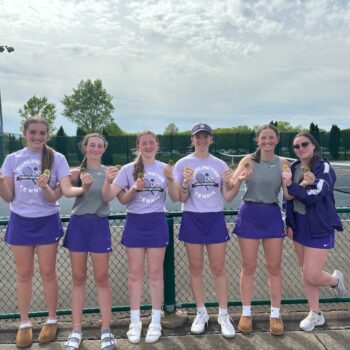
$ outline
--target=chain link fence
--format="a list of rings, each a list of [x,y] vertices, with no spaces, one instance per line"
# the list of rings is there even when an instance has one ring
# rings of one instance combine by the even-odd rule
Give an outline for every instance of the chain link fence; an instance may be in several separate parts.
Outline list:
[[[214,141],[210,148],[211,153],[227,161],[231,159],[222,155],[227,155],[236,156],[253,152],[256,150],[255,132],[247,132],[245,133],[214,133]],[[322,157],[332,160],[350,160],[350,130],[340,130],[337,134],[329,132],[321,132],[313,134],[320,144]],[[107,165],[121,164],[125,164],[131,161],[135,158],[135,152],[136,134],[112,136],[106,136],[109,145],[103,157],[103,163]],[[190,138],[190,134],[178,134],[174,135],[158,135],[160,143],[160,148],[157,157],[160,160],[166,162],[171,159],[176,161],[192,151]],[[79,146],[84,136],[52,136],[49,141],[48,144],[60,153],[64,154],[71,166],[75,166],[81,163],[83,156]],[[4,134],[0,136],[0,161],[2,162],[6,155],[22,148],[25,144],[25,140],[22,135],[10,134]],[[282,156],[296,158],[292,146],[292,141],[297,132],[281,132],[279,144],[276,147],[276,153]]]
[[[168,279],[165,284],[166,290],[171,293],[174,285],[174,295],[169,297],[176,303],[177,307],[192,308],[194,304],[189,281],[189,272],[186,253],[184,246],[177,238],[181,221],[181,213],[169,213],[169,219],[173,229],[174,239],[173,253],[167,257],[170,268],[166,265],[164,274]],[[113,250],[110,260],[110,279],[112,291],[112,301],[115,310],[127,310],[128,300],[128,273],[126,252],[120,242],[125,217],[124,213],[119,215],[110,216],[110,224],[113,240]],[[16,278],[15,265],[10,247],[5,244],[4,239],[7,221],[3,220],[0,224],[0,319],[18,318],[16,299]],[[292,311],[305,310],[305,306],[300,306],[297,299],[304,299],[304,293],[299,269],[291,241],[285,238],[282,268],[283,272],[283,301]],[[337,234],[336,247],[331,253],[326,263],[325,270],[330,271],[337,269],[343,271],[348,279],[350,260],[349,254],[350,248],[350,208],[338,209],[344,225],[344,232]],[[240,270],[240,257],[238,243],[233,234],[227,248],[226,267],[229,285],[229,295],[230,305],[238,306],[240,302],[239,280]],[[58,308],[64,315],[64,309],[68,315],[70,310],[71,276],[69,253],[67,249],[59,246],[57,262],[57,272],[59,283],[59,299]],[[253,299],[255,304],[266,304],[269,299],[269,295],[263,250],[261,246],[259,251]],[[43,297],[42,287],[36,260],[35,275],[33,281],[33,295],[31,308],[33,315],[46,309]],[[89,260],[85,308],[92,308],[97,310],[97,300],[91,265]],[[321,288],[320,297],[325,298],[329,301],[337,301],[336,307],[334,303],[323,304],[323,308],[334,309],[341,309],[346,308],[345,302],[350,301],[348,298],[336,299],[330,288]],[[206,292],[206,299],[210,304],[216,300],[207,257],[205,255],[205,271],[204,276]],[[232,232],[235,219],[236,211],[225,211],[228,230]],[[147,309],[151,303],[147,282],[145,278],[143,301],[143,308]],[[69,218],[62,218],[63,223],[66,228]],[[266,305],[262,306],[257,305],[257,309],[262,308],[266,310]],[[175,273],[174,281],[171,280]]]

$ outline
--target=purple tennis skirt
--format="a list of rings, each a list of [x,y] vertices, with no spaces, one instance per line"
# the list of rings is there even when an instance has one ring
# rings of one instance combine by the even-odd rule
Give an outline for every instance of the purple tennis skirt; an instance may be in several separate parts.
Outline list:
[[[74,252],[108,253],[112,251],[111,236],[108,217],[99,217],[94,214],[88,214],[84,215],[72,215],[70,219],[64,240],[63,246]]]
[[[183,212],[181,224],[180,228],[179,239],[187,243],[198,244],[209,244],[222,243],[228,241],[230,237],[226,226],[224,214],[223,212],[209,212],[205,213],[189,212]]]
[[[271,204],[243,201],[240,206],[235,226],[233,231],[238,237],[252,239],[285,238],[285,232],[280,207],[275,203]]]
[[[328,236],[316,238],[312,238],[307,228],[306,221],[306,216],[298,213],[294,213],[295,221],[297,229],[293,236],[293,240],[304,246],[312,248],[325,249],[329,249],[334,248],[335,244],[335,236],[334,231],[330,232]]]
[[[159,248],[166,247],[169,242],[169,233],[165,212],[157,212],[155,213],[139,214],[131,213],[127,213],[121,243],[125,246],[131,248]]]
[[[59,213],[48,216],[31,218],[21,216],[13,212],[11,212],[5,235],[5,242],[11,245],[29,246],[46,245],[58,242],[64,233]]]

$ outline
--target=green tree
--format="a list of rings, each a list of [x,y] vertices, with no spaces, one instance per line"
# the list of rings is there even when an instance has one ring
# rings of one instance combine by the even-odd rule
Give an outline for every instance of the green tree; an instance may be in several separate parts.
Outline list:
[[[68,138],[67,140],[67,135],[64,130],[62,126],[61,125],[56,134],[55,141],[55,150],[61,153],[67,157],[67,144]]]
[[[340,129],[337,125],[333,124],[330,131],[329,140],[329,151],[333,159],[339,159],[339,152],[341,140],[341,133]]]
[[[29,99],[18,112],[21,118],[21,129],[23,132],[23,125],[26,119],[36,115],[39,115],[43,117],[47,120],[49,127],[49,133],[52,135],[55,131],[54,124],[56,117],[56,109],[55,104],[48,102],[47,97],[43,96],[44,97],[36,97],[35,95]]]
[[[77,159],[79,163],[81,163],[83,159],[84,155],[82,154],[81,145],[82,141],[84,137],[87,133],[82,129],[79,127],[77,127],[76,134],[75,151],[76,149]]]
[[[287,121],[276,121],[274,125],[276,126],[280,133],[281,132],[300,132],[303,128],[301,125],[293,126]]]
[[[320,140],[320,131],[318,125],[312,122],[310,125],[309,131],[311,135],[313,135],[318,142],[319,144]]]
[[[102,160],[103,164],[108,165],[112,165],[113,163],[113,153],[111,145],[111,139],[108,135],[104,129],[103,134],[104,138],[105,137],[109,144],[109,145],[104,153],[102,157]]]
[[[175,135],[179,134],[179,130],[177,126],[173,123],[170,123],[165,129],[163,133],[163,135]]]
[[[252,131],[248,126],[244,125],[239,125],[239,126],[227,128],[217,128],[213,130],[213,133],[216,134],[226,134],[245,133],[249,133]]]
[[[89,79],[85,81],[83,79],[78,85],[78,89],[73,89],[73,94],[69,96],[65,95],[61,102],[65,107],[62,114],[68,119],[70,120],[87,133],[97,132],[102,133],[104,128],[113,122],[112,114],[114,110],[112,102],[113,97],[103,88],[101,80],[92,81]]]
[[[103,135],[110,136],[118,136],[125,135],[125,132],[114,122],[112,122],[105,127],[103,131]]]

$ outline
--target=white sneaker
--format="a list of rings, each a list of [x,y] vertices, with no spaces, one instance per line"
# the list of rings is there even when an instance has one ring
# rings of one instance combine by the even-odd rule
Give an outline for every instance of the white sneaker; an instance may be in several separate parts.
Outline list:
[[[208,325],[209,320],[209,316],[206,312],[206,314],[201,314],[197,313],[197,315],[194,320],[191,327],[191,333],[194,334],[200,334],[204,333],[206,325],[207,327]]]
[[[320,326],[324,324],[325,322],[324,316],[321,314],[315,313],[317,312],[310,311],[307,317],[300,322],[300,328],[305,331],[307,332],[312,331],[315,327],[316,326]]]
[[[150,323],[146,334],[145,341],[147,343],[153,343],[159,340],[161,333],[162,328],[160,323]]]
[[[226,315],[219,315],[218,318],[218,323],[221,327],[221,333],[224,337],[229,338],[233,338],[235,335],[235,330],[230,318],[228,314],[224,314]]]
[[[346,291],[344,283],[344,278],[343,273],[335,269],[332,275],[332,276],[337,278],[338,282],[338,284],[337,286],[333,288],[336,293],[338,297],[343,297],[346,293]]]
[[[134,344],[139,343],[141,338],[142,324],[141,320],[136,322],[134,322],[130,323],[128,332],[127,333],[128,341]]]

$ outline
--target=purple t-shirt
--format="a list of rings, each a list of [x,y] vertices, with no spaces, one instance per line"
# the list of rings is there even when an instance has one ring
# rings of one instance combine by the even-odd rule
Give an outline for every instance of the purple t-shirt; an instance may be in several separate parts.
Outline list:
[[[191,181],[189,185],[189,195],[185,203],[182,204],[182,210],[186,211],[202,213],[207,212],[218,212],[223,211],[224,207],[222,192],[222,187],[223,183],[221,177],[222,173],[226,171],[229,168],[225,162],[210,154],[205,158],[198,158],[193,153],[179,160],[175,165],[175,182],[182,185],[184,168],[187,166],[193,169],[194,173]]]
[[[133,199],[126,204],[126,211],[131,213],[140,214],[159,212],[165,212],[165,202],[166,198],[167,182],[163,172],[166,164],[157,160],[152,165],[144,165],[144,175],[145,187],[141,190],[136,192]],[[122,167],[117,177],[115,178],[114,183],[125,190],[129,189],[135,182],[132,174],[134,169],[134,161]]]
[[[36,180],[41,174],[41,164],[42,152],[33,152],[28,150],[28,147],[8,155],[5,159],[1,169],[2,174],[6,177],[10,177],[14,179],[15,196],[13,200],[10,204],[10,210],[15,213],[24,217],[40,217],[52,215],[60,211],[58,202],[49,202],[45,197],[42,189],[36,185]],[[66,158],[61,154],[54,151],[54,160],[51,172],[49,184],[50,188],[55,188],[59,179],[70,174],[70,170]]]

